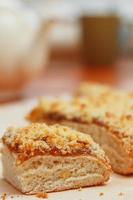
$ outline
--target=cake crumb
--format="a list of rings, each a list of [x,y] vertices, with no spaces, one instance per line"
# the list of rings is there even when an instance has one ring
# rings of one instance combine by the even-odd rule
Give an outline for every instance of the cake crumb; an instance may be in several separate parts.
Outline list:
[[[117,194],[120,196],[123,196],[125,194],[121,192]]]
[[[11,196],[11,198],[14,198],[14,196]]]
[[[1,195],[1,200],[6,200],[6,193],[5,193]]]
[[[98,196],[103,196],[105,194],[102,192],[98,194],[100,195]]]
[[[48,194],[46,193],[41,192],[37,194],[36,197],[41,198],[48,198]]]
[[[81,186],[78,190],[78,191],[82,191],[82,187]]]

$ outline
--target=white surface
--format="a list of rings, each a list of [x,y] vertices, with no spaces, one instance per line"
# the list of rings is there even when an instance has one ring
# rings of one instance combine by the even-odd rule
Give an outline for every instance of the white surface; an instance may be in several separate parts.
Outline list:
[[[113,173],[110,180],[106,185],[102,186],[86,188],[82,189],[81,191],[77,190],[71,190],[63,192],[50,193],[48,196],[48,200],[101,200],[99,199],[106,200],[133,200],[133,176],[128,176],[126,177],[114,174]],[[4,130],[7,126],[14,125],[19,126],[24,124],[27,122],[23,119],[25,115],[35,103],[34,99],[31,101],[25,102],[21,104],[16,104],[8,106],[0,106],[0,136],[2,136]],[[13,199],[11,198],[12,194],[14,196],[13,200],[19,199],[27,200],[39,199],[34,196],[27,196],[23,195],[15,189],[9,184],[5,181],[3,180],[2,176],[2,172],[1,161],[0,164],[0,196],[4,193],[8,194],[7,195],[6,200]],[[101,193],[105,193],[101,196],[99,194]],[[123,195],[119,195],[119,193],[123,193]]]

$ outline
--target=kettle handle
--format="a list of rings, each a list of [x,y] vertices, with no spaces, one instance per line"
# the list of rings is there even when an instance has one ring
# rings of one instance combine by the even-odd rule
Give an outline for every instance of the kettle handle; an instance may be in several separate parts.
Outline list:
[[[33,46],[34,44],[37,45],[35,44],[40,42],[39,41],[43,39],[43,37],[44,39],[46,35],[47,36],[49,32],[55,23],[55,21],[53,20],[52,20],[45,22],[41,22],[40,27],[33,42]]]
[[[34,69],[33,72],[33,73],[37,73],[35,72],[38,71],[39,67],[41,69],[45,64],[47,62],[49,50],[49,42],[48,37],[47,37],[49,32],[53,26],[54,25],[54,21],[50,21],[46,22],[42,22],[40,25],[40,27],[36,34],[36,35],[32,43],[32,44],[28,50],[28,52],[26,54],[24,60],[26,66],[27,64],[27,67],[32,67]]]

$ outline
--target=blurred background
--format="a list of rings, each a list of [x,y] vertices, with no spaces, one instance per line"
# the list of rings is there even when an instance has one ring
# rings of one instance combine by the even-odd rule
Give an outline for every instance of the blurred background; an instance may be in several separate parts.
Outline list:
[[[81,81],[93,81],[110,84],[125,90],[133,90],[133,0],[43,0],[0,0],[0,103],[6,103],[12,101],[17,101],[43,95],[53,95],[57,96],[61,94],[72,94]]]

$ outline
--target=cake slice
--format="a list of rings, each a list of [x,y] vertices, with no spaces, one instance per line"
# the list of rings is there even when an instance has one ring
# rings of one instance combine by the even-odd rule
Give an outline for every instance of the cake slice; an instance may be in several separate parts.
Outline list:
[[[34,194],[42,192],[48,192],[65,190],[75,188],[98,185],[103,184],[109,179],[111,170],[110,165],[107,159],[103,150],[92,140],[90,136],[84,134],[67,127],[58,125],[47,126],[46,124],[42,123],[34,123],[22,128],[8,128],[4,135],[2,139],[3,143],[2,155],[3,171],[4,178],[15,187],[23,193],[30,194]]]
[[[117,103],[113,103],[105,104],[105,102],[101,100],[97,101],[91,101],[85,98],[74,98],[69,101],[55,100],[49,101],[43,98],[38,104],[30,113],[26,118],[31,122],[45,122],[49,124],[59,123],[60,124],[66,125],[84,133],[91,135],[94,140],[103,148],[110,160],[113,170],[118,173],[123,174],[133,174],[133,113],[133,103],[132,99],[123,97],[122,103],[118,97]]]

